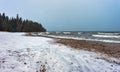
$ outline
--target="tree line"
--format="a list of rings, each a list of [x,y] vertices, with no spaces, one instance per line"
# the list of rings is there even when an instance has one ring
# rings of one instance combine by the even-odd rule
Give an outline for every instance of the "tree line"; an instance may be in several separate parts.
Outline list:
[[[24,20],[20,17],[19,16],[17,13],[16,18],[12,17],[11,18],[5,15],[5,13],[1,14],[0,12],[0,31],[4,31],[15,32],[45,32],[46,30],[40,23],[34,22],[30,20],[26,19],[27,20]]]

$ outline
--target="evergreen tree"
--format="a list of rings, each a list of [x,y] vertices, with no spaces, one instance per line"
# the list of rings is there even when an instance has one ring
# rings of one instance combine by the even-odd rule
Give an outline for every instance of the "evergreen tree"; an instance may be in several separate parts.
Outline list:
[[[42,31],[43,32],[47,30],[41,26],[43,25],[39,24],[41,23],[34,22],[30,20],[23,20],[20,16],[19,18],[19,14],[16,15],[16,18],[12,18],[14,17],[10,18],[7,16],[5,16],[5,13],[1,14],[0,12],[0,31],[4,31],[17,32],[24,32],[22,31],[27,32],[41,32]]]

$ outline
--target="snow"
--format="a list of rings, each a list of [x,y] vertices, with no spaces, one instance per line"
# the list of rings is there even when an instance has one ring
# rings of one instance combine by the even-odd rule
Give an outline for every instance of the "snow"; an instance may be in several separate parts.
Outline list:
[[[46,71],[47,72],[106,72],[120,72],[120,65],[114,64],[115,63],[110,63],[100,58],[105,56],[99,53],[92,52],[81,50],[77,50],[60,44],[56,44],[54,43],[54,39],[42,37],[38,37],[22,36],[26,33],[16,33],[0,32],[0,72],[39,72],[43,70],[44,68]],[[118,61],[120,60],[116,59],[114,60],[118,60]],[[110,59],[112,59],[111,57]]]

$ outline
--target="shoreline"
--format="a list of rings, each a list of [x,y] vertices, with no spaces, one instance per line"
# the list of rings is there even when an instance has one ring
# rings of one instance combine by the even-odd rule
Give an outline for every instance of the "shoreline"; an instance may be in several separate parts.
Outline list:
[[[45,36],[40,35],[40,36],[29,34],[25,36],[41,37],[49,38],[54,39],[54,42],[53,43],[57,44],[61,44],[74,49],[79,50],[83,50],[96,53],[96,54],[100,54],[102,56],[99,58],[100,57],[96,57],[96,59],[100,59],[104,60],[110,63],[114,63],[115,64],[120,65],[120,62],[118,61],[120,59],[120,45],[119,44],[109,43],[102,42],[96,41],[81,40],[72,39],[60,38],[53,37]],[[117,60],[115,59],[119,59]]]
[[[102,53],[114,58],[120,58],[120,45],[119,44],[111,43],[102,42],[96,41],[82,40],[73,39],[59,38],[47,36],[39,35],[40,36],[36,35],[31,35],[33,34],[27,36],[43,37],[55,39],[55,43],[63,44],[63,45],[71,47],[75,49],[79,49],[80,51],[80,49],[89,51]]]
[[[115,72],[113,71],[119,72],[120,70],[120,59],[110,57],[107,55],[105,55],[102,53],[84,50],[81,49],[81,50],[73,48],[69,47],[71,46],[66,46],[61,44],[55,43],[60,40],[62,39],[60,39],[51,38],[36,36],[31,36],[29,33],[26,37],[25,34],[26,33],[10,33],[4,32],[6,33],[0,33],[0,50],[1,66],[0,71],[9,72],[14,72],[18,71],[23,72],[36,72],[40,71],[53,72],[65,72],[63,71],[70,72],[72,71],[77,72],[107,72],[105,71],[111,72]],[[65,39],[63,39],[63,40],[67,40]],[[70,41],[73,42],[73,40]],[[86,41],[85,44],[87,44]],[[90,41],[89,43],[91,43]],[[67,44],[69,44],[68,42]],[[75,45],[74,43],[73,45]]]
[[[62,39],[58,38],[58,40],[57,38],[55,43],[63,44],[64,45],[69,46],[76,49],[81,49],[89,51],[98,52],[106,54],[111,57],[118,58],[120,58],[120,45],[113,45],[105,43],[93,41],[81,40],[67,39]]]

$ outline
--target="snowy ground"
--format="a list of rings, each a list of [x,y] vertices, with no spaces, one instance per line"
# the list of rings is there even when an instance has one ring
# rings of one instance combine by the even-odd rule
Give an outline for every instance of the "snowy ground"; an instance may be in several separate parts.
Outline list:
[[[120,65],[115,64],[107,62],[107,61],[101,59],[102,55],[98,53],[91,52],[80,50],[76,50],[72,48],[58,44],[55,44],[53,39],[42,37],[35,37],[23,36],[24,33],[14,33],[0,32],[0,72],[41,72],[39,71],[43,72],[43,70],[47,72],[120,72]]]

